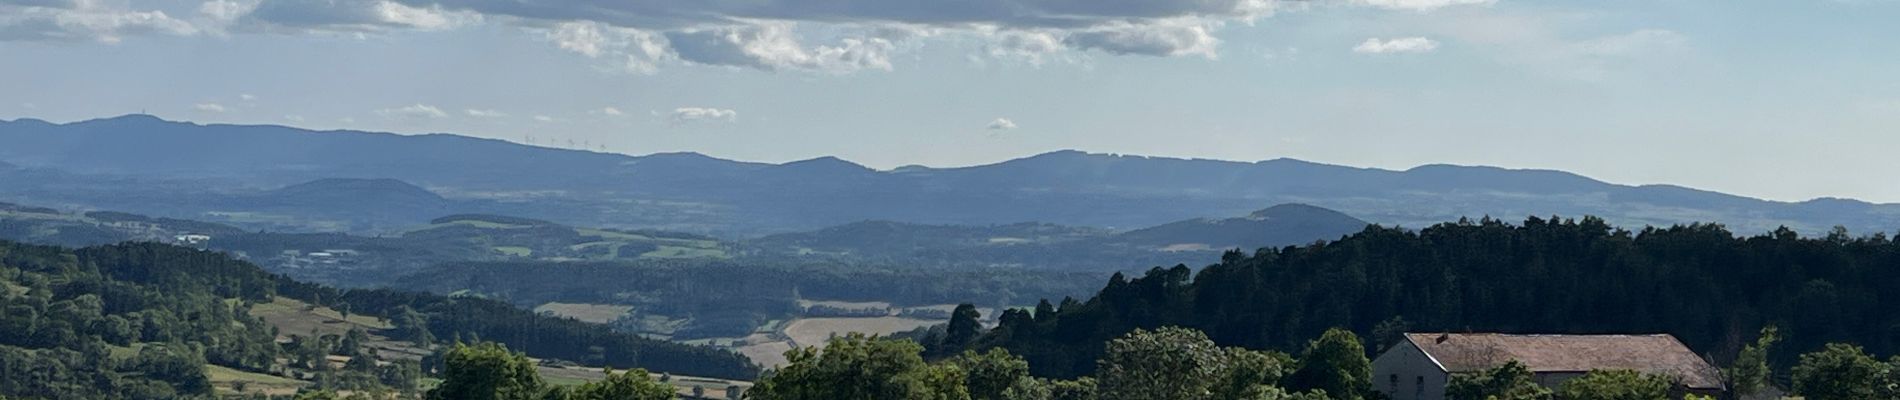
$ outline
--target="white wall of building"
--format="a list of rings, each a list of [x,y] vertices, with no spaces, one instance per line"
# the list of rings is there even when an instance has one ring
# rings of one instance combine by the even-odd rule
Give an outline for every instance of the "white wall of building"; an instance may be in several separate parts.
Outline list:
[[[1444,389],[1448,382],[1449,374],[1443,371],[1438,364],[1408,340],[1402,340],[1372,361],[1373,378],[1372,382],[1374,389],[1383,393],[1395,400],[1441,400],[1445,398]]]

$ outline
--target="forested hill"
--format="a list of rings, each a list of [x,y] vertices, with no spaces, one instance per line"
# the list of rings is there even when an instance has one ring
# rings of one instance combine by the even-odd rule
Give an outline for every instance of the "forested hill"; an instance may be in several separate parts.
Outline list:
[[[1058,151],[984,165],[952,168],[908,167],[881,171],[831,157],[776,164],[724,160],[691,152],[638,156],[534,146],[448,134],[406,135],[350,131],[316,131],[280,126],[198,124],[131,115],[60,124],[28,119],[0,122],[0,162],[21,167],[0,170],[0,200],[70,208],[109,209],[166,217],[214,220],[251,229],[375,232],[452,213],[508,214],[584,226],[641,227],[741,236],[794,232],[866,220],[959,225],[997,225],[1032,221],[1074,226],[1125,229],[1211,216],[1245,214],[1263,205],[1296,202],[1337,210],[1378,224],[1419,227],[1468,215],[1597,215],[1624,226],[1665,225],[1704,220],[1722,220],[1742,232],[1765,232],[1785,224],[1801,232],[1820,233],[1837,224],[1864,231],[1900,228],[1900,206],[1839,199],[1779,202],[1667,185],[1621,185],[1566,172],[1432,164],[1401,170],[1362,168],[1283,159],[1248,162]],[[306,184],[310,198],[265,189]],[[326,220],[326,224],[274,225],[287,217]],[[447,203],[406,187],[410,183],[447,197]],[[353,199],[353,192],[376,194]]]
[[[500,342],[538,357],[625,368],[639,367],[691,375],[749,379],[758,369],[735,353],[650,340],[612,331],[602,326],[538,315],[495,301],[380,290],[342,291],[286,279],[220,253],[152,243],[131,243],[75,249],[0,242],[0,348],[0,395],[30,398],[177,398],[209,394],[206,365],[250,373],[276,374],[287,369],[281,362],[293,349],[277,344],[276,328],[249,314],[256,306],[280,297],[388,318],[396,324],[381,335],[411,341],[426,349],[434,338],[468,337]]]
[[[1139,327],[1183,326],[1202,330],[1220,344],[1291,351],[1331,327],[1345,327],[1372,339],[1373,349],[1393,342],[1399,332],[1465,331],[1527,333],[1670,333],[1697,351],[1726,361],[1764,325],[1777,325],[1787,340],[1772,356],[1788,366],[1796,353],[1834,342],[1858,343],[1876,355],[1900,352],[1900,243],[1882,234],[1854,238],[1842,230],[1823,237],[1802,237],[1788,230],[1740,238],[1718,225],[1694,225],[1626,231],[1591,217],[1580,221],[1530,218],[1519,226],[1491,219],[1440,224],[1419,231],[1374,226],[1336,242],[1228,254],[1223,261],[1195,273],[1185,266],[1153,270],[1135,280],[1116,275],[1093,299],[1003,315],[1001,325],[976,342],[981,347],[1002,347],[1025,357],[1039,375],[1073,376],[1091,371],[1105,341]]]

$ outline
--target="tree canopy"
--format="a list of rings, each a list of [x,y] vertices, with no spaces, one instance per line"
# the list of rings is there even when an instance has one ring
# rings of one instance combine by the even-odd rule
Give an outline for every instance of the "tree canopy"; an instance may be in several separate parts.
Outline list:
[[[1181,326],[1201,330],[1219,345],[1292,352],[1302,350],[1308,340],[1336,327],[1376,338],[1389,337],[1394,330],[1580,334],[1644,332],[1669,333],[1693,349],[1725,361],[1735,359],[1756,327],[1777,325],[1780,345],[1764,349],[1768,362],[1789,365],[1801,349],[1815,349],[1828,342],[1855,342],[1880,355],[1900,351],[1900,243],[1883,235],[1804,238],[1787,229],[1741,238],[1717,225],[1690,225],[1632,231],[1613,228],[1599,219],[1530,218],[1515,225],[1492,219],[1458,221],[1416,230],[1373,226],[1337,241],[1228,254],[1220,262],[1197,271],[1185,266],[1152,269],[1137,277],[1115,275],[1092,299],[1067,301],[1032,318],[1007,318],[975,346],[1004,348],[1029,360],[1035,376],[1064,378],[1092,373],[1104,342],[1135,329]]]
[[[1454,374],[1450,379],[1445,390],[1447,400],[1552,400],[1554,393],[1549,389],[1534,382],[1534,374],[1523,364],[1514,360],[1494,368],[1476,373]]]

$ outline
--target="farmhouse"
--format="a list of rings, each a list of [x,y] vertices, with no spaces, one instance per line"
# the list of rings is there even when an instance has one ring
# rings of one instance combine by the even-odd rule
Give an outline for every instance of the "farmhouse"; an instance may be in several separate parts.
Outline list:
[[[202,245],[212,239],[210,235],[196,234],[181,234],[174,237],[174,241],[179,244],[195,246],[198,245]]]
[[[1516,360],[1533,372],[1539,385],[1554,388],[1565,380],[1580,376],[1590,371],[1624,369],[1670,377],[1677,382],[1677,392],[1719,396],[1725,387],[1718,369],[1691,351],[1672,335],[1532,335],[1481,333],[1410,333],[1373,361],[1373,387],[1395,400],[1439,400],[1445,398],[1445,388],[1452,374],[1480,372]]]

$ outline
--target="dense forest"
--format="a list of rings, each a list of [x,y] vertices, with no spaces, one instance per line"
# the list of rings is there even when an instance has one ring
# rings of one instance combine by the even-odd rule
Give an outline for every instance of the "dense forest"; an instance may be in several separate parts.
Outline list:
[[[1344,327],[1369,338],[1375,351],[1406,331],[1473,331],[1519,333],[1669,333],[1718,360],[1731,360],[1761,326],[1779,326],[1785,343],[1768,357],[1785,366],[1798,354],[1830,342],[1857,343],[1876,355],[1900,352],[1900,243],[1880,233],[1854,238],[1842,229],[1820,238],[1804,238],[1787,229],[1741,238],[1718,225],[1692,225],[1631,231],[1614,228],[1597,218],[1569,220],[1530,218],[1519,226],[1488,218],[1447,223],[1417,230],[1373,226],[1336,242],[1227,254],[1221,262],[1196,272],[1185,266],[1153,269],[1140,278],[1112,277],[1098,295],[1084,302],[1068,299],[1057,305],[1045,301],[1032,311],[1014,310],[1002,316],[1000,327],[970,342],[976,348],[1004,348],[1027,359],[1038,376],[1072,377],[1094,372],[1105,341],[1135,329],[1178,326],[1200,329],[1220,345],[1289,351],[1332,327]]]
[[[423,344],[452,342],[451,338],[467,337],[508,344],[537,357],[626,368],[643,367],[690,375],[745,379],[755,376],[758,370],[739,354],[640,338],[596,325],[538,315],[497,301],[382,290],[340,290],[289,280],[219,253],[160,244],[134,243],[73,249],[0,242],[0,395],[27,398],[179,398],[210,394],[207,366],[251,373],[307,377],[325,385],[353,375],[371,383],[337,383],[336,387],[414,387],[415,373],[378,370],[389,365],[352,363],[344,368],[323,368],[325,354],[366,359],[356,350],[363,337],[358,331],[344,337],[300,337],[298,332],[281,332],[249,313],[253,306],[282,297],[390,319],[395,325],[381,334]],[[374,383],[390,375],[408,377],[402,382]]]
[[[208,394],[212,389],[203,371],[207,363],[251,371],[266,371],[281,352],[269,326],[245,313],[241,303],[264,301],[275,293],[276,278],[253,267],[217,254],[134,245],[89,248],[76,251],[0,242],[0,327],[0,394],[30,398],[169,398]]]

